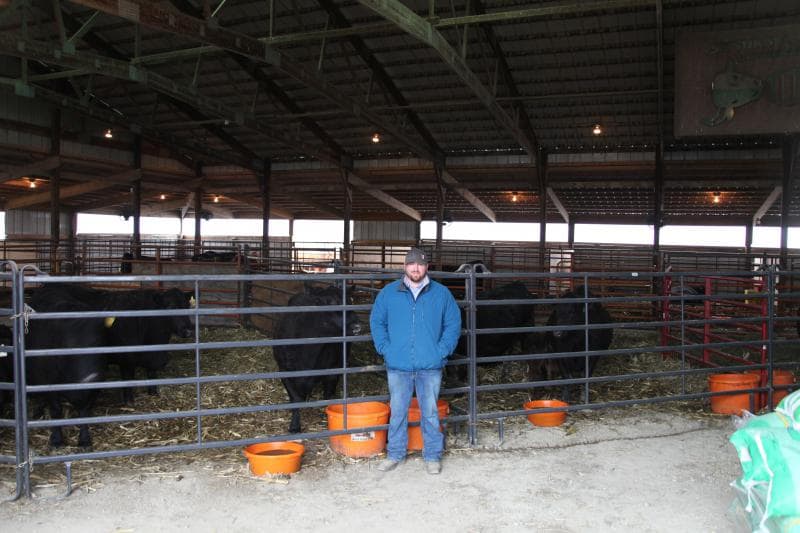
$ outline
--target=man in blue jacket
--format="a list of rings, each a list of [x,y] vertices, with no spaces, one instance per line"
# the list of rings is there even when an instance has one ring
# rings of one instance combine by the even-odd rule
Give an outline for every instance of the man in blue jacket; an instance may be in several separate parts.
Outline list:
[[[460,311],[450,291],[440,283],[430,280],[427,274],[429,261],[426,253],[413,247],[405,257],[404,277],[387,285],[377,296],[370,317],[371,332],[376,350],[384,358],[387,372],[391,412],[388,435],[387,456],[377,467],[381,471],[392,470],[405,459],[407,448],[408,412],[413,393],[416,389],[421,415],[420,425],[423,438],[423,456],[428,474],[440,474],[444,441],[438,417],[437,403],[442,377],[442,370],[448,358],[456,347],[461,331]]]

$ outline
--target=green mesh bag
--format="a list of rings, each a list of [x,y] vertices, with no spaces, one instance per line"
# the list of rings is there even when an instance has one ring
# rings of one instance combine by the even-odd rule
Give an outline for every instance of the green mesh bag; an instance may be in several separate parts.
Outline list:
[[[747,494],[747,504],[745,510],[749,512],[754,531],[769,531],[767,524],[787,524],[788,530],[781,526],[778,530],[800,533],[800,527],[796,526],[800,511],[800,424],[797,424],[795,415],[800,415],[800,390],[784,398],[775,413],[752,418],[745,426],[735,432],[730,439],[736,450],[742,467],[743,476],[731,485]]]

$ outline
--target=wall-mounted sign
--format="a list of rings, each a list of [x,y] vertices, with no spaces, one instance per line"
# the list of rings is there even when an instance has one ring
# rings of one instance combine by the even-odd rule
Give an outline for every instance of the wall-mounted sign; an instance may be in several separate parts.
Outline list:
[[[800,132],[800,25],[744,30],[736,30],[698,33],[680,32],[676,40],[674,133],[675,137],[766,134]]]

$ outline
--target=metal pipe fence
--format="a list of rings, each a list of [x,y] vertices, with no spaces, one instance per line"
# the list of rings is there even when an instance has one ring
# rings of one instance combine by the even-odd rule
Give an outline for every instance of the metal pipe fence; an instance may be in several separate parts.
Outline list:
[[[80,285],[101,283],[108,291],[115,288],[107,276],[49,276],[8,262],[0,277],[12,286],[9,303],[0,313],[11,324],[13,374],[0,379],[0,390],[13,393],[13,407],[3,411],[0,427],[14,433],[14,439],[0,439],[0,463],[15,475],[16,497],[32,494],[30,469],[38,464],[63,463],[71,480],[71,464],[76,461],[243,446],[255,443],[296,439],[316,439],[386,429],[387,425],[331,431],[313,423],[300,433],[289,433],[285,428],[253,429],[248,434],[219,432],[217,421],[227,417],[248,417],[271,424],[293,408],[317,411],[332,404],[388,400],[382,361],[373,353],[370,334],[348,335],[347,320],[353,314],[365,323],[378,288],[400,276],[399,271],[351,268],[345,273],[115,276],[119,291],[137,287],[178,287],[194,295],[195,308],[39,312],[27,305],[31,291],[54,284]],[[670,402],[702,402],[717,394],[705,390],[704,379],[712,373],[756,370],[762,377],[758,387],[739,392],[750,395],[753,412],[765,398],[768,407],[774,394],[788,387],[773,384],[773,372],[778,369],[798,370],[797,293],[776,291],[776,277],[791,278],[797,273],[770,271],[693,272],[687,275],[736,280],[700,298],[727,311],[694,315],[685,312],[698,295],[613,292],[599,296],[590,290],[596,280],[638,280],[663,288],[676,273],[626,272],[543,273],[535,272],[474,273],[431,272],[432,278],[464,285],[464,294],[456,299],[462,310],[463,346],[447,365],[442,395],[453,407],[446,424],[466,426],[467,440],[476,445],[480,425],[495,424],[501,440],[506,419],[559,410],[574,412]],[[160,318],[190,317],[193,327],[192,338],[179,343],[25,349],[30,323],[42,320]],[[183,374],[131,379],[113,378],[98,382],[32,383],[25,368],[39,358],[104,356],[111,360],[120,354],[145,354],[168,350],[180,356]],[[32,417],[36,396],[93,390],[105,401],[123,388],[158,386],[163,390],[191,390],[187,397],[161,396],[152,410],[135,412],[106,405],[107,413],[71,418],[39,419]],[[146,442],[135,447],[125,442],[104,442],[103,450],[47,450],[35,436],[47,429],[85,424],[97,427],[157,422],[183,424],[178,442]],[[237,349],[270,350],[276,346],[301,346],[329,344],[340,346],[341,359],[335,368],[271,369],[259,359],[247,369],[212,366],[228,360]],[[274,338],[272,327],[276,319],[301,313],[341,313],[341,334],[318,336],[306,330],[291,338]],[[342,383],[334,398],[294,402],[287,400],[278,381],[288,378],[318,378],[336,375]],[[342,290],[342,304],[319,306],[289,306],[289,298],[306,284],[334,284]],[[208,325],[221,315],[252,319],[270,316],[250,338],[236,338],[237,329],[226,330],[234,337],[222,340],[210,337]],[[235,283],[270,289],[271,296],[241,300],[233,307],[203,297],[221,284]],[[264,384],[273,384],[279,391],[275,397],[248,398],[249,403],[219,401],[210,387],[229,388]],[[590,311],[598,304],[610,309],[620,304],[654,309],[650,315],[638,313],[632,318],[618,313],[597,322]],[[493,292],[477,290],[488,280],[494,288],[517,281],[529,290],[531,298],[497,298]],[[525,400],[569,394],[578,391],[566,408],[524,409]],[[742,357],[695,365],[693,353],[738,352]],[[569,324],[552,319],[565,305],[578,305],[579,317]],[[571,350],[556,351],[548,339],[571,335],[576,341]],[[592,345],[593,334],[613,329],[613,343],[598,348]],[[564,299],[561,293],[541,292],[541,287],[589,287]],[[726,335],[691,338],[685,330],[710,327]],[[732,310],[748,308],[744,301],[763,301],[762,313],[736,313]],[[511,309],[526,319],[514,323],[495,320]],[[759,345],[758,358],[743,357],[754,343]],[[563,362],[573,362],[571,374],[563,373]],[[497,346],[504,341],[509,345],[497,354]],[[664,328],[679,334],[663,336]],[[740,302],[741,306],[721,305],[725,302]]]

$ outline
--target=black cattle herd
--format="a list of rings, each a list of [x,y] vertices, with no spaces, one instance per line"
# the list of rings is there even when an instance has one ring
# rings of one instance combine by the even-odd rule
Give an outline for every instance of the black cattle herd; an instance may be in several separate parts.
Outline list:
[[[533,380],[591,376],[598,357],[558,357],[558,353],[607,350],[614,334],[611,327],[585,329],[584,324],[611,324],[612,320],[607,310],[598,302],[586,303],[585,298],[593,296],[581,286],[565,293],[552,305],[547,324],[555,329],[544,332],[516,333],[491,332],[476,335],[475,354],[480,358],[514,353],[551,354],[528,362],[528,379]],[[25,347],[29,350],[153,345],[169,344],[171,337],[189,338],[193,336],[195,326],[187,315],[172,314],[168,316],[121,317],[30,320],[25,337]],[[141,368],[149,379],[155,379],[168,362],[168,351],[158,350],[126,353],[26,356],[26,378],[29,385],[97,383],[106,379],[108,372],[116,367],[122,380],[134,380],[136,368]],[[37,312],[170,310],[191,308],[194,304],[192,295],[177,289],[162,290],[103,290],[58,282],[34,289],[28,298],[30,307]],[[287,306],[305,308],[297,312],[286,312],[275,315],[273,338],[279,340],[359,335],[363,326],[353,311],[312,309],[321,306],[341,306],[344,292],[339,284],[321,287],[306,283],[303,291],[291,296]],[[535,295],[519,280],[481,291],[475,314],[477,330],[534,327]],[[347,355],[340,342],[278,344],[273,347],[273,356],[281,372],[320,370],[341,368]],[[323,399],[333,399],[341,373],[327,375],[287,376],[281,379],[292,404],[309,401],[314,389],[321,384]],[[98,388],[78,388],[42,394],[52,418],[62,418],[62,402],[70,402],[80,417],[88,417]],[[10,352],[12,337],[9,327],[0,327],[0,382],[13,382]],[[468,355],[467,337],[463,334],[447,373],[462,384],[466,381],[464,358]],[[53,447],[64,446],[61,426],[52,426],[50,442]],[[78,446],[86,448],[92,446],[88,426],[80,426]],[[293,409],[288,431],[294,433],[301,432],[299,409]],[[134,401],[133,388],[122,388],[121,398],[126,404]],[[10,404],[8,396],[0,396],[0,407]],[[467,327],[466,315],[462,309],[462,327]],[[513,304],[502,304],[503,300],[515,300]],[[565,387],[562,394],[567,399],[569,390]]]

